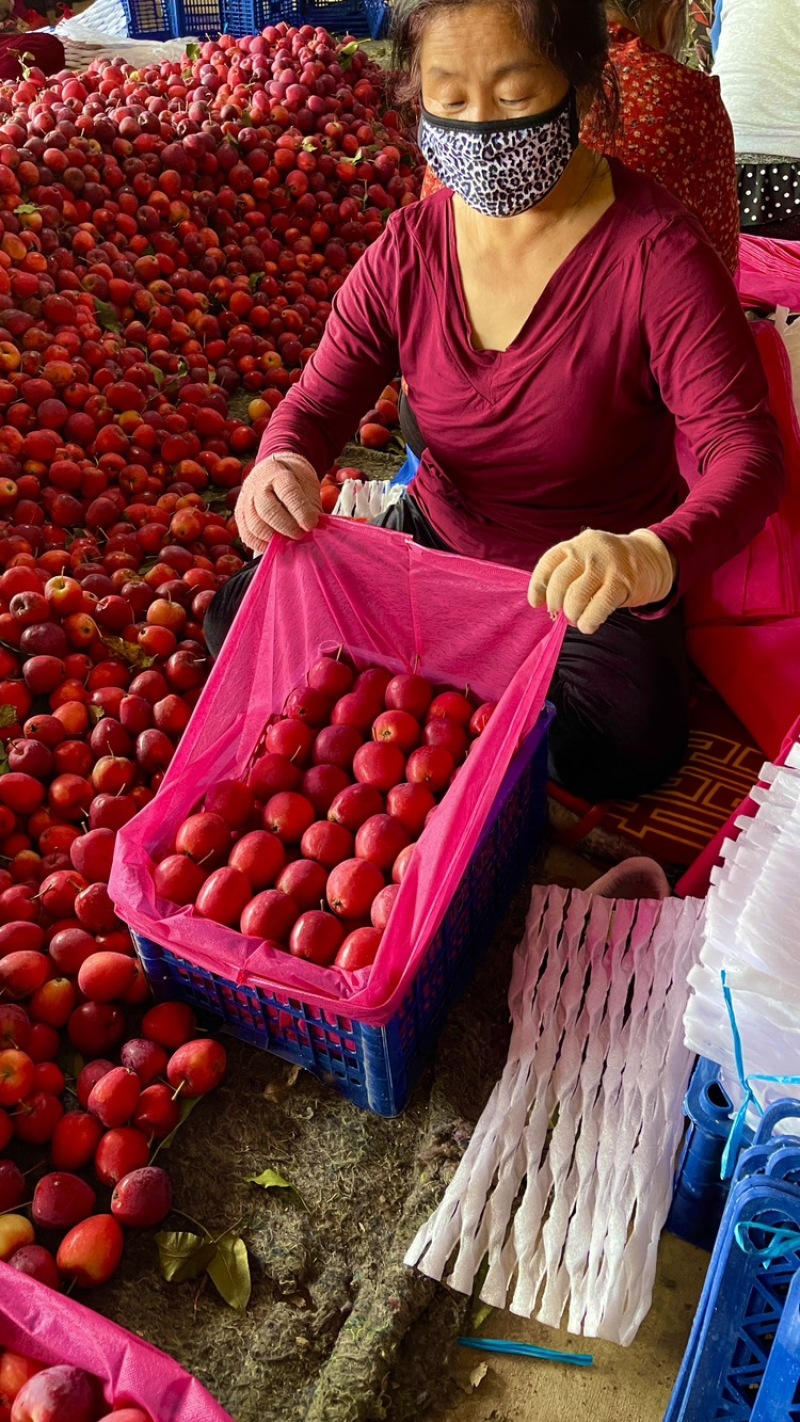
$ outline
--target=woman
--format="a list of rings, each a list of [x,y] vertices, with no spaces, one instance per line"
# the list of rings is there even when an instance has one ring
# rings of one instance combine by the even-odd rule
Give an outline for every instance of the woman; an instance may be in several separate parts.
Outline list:
[[[609,7],[611,60],[618,81],[621,100],[621,121],[609,144],[601,110],[593,108],[582,128],[582,141],[594,149],[616,157],[632,169],[655,177],[698,217],[710,241],[732,273],[737,269],[739,224],[733,129],[720,93],[719,81],[680,62],[687,36],[688,20],[687,0],[615,0]]]
[[[566,615],[571,624],[550,693],[559,714],[551,738],[552,773],[572,791],[594,798],[642,793],[676,770],[686,747],[688,693],[679,599],[686,586],[745,546],[777,504],[783,483],[781,442],[767,407],[765,379],[730,277],[690,214],[658,184],[588,150],[578,141],[578,110],[602,95],[608,34],[601,0],[407,0],[398,20],[398,51],[421,105],[420,143],[426,160],[450,189],[394,214],[338,293],[319,349],[271,420],[236,508],[246,546],[261,553],[275,531],[296,538],[314,527],[320,514],[319,481],[386,380],[402,367],[426,444],[418,476],[384,522],[432,546],[531,570],[530,601]],[[206,625],[212,650],[218,649],[250,574],[241,574],[218,595]],[[687,496],[674,453],[676,425],[691,443],[704,476]]]
[[[800,6],[781,0],[723,0],[718,45],[715,53],[714,72],[720,79],[723,99],[733,122],[737,162],[741,229],[748,234],[786,240],[800,240]]]
[[[616,0],[608,7],[611,62],[620,97],[620,121],[609,136],[607,104],[596,102],[582,124],[581,141],[587,146],[618,158],[630,168],[656,178],[695,214],[730,271],[735,274],[738,263],[739,216],[733,130],[722,100],[718,81],[680,62],[688,30],[688,0]],[[421,196],[426,197],[443,185],[427,170]]]

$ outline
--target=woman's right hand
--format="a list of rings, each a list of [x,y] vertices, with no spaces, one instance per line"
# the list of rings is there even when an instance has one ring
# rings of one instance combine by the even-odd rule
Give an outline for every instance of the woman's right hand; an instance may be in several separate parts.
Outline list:
[[[296,540],[315,528],[322,511],[319,479],[309,462],[298,454],[287,452],[270,456],[256,464],[245,480],[235,508],[235,518],[242,542],[257,555],[264,552],[274,532]]]

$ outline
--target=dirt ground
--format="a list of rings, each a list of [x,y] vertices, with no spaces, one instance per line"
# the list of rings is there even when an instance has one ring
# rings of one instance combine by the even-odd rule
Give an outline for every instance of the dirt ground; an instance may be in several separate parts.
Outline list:
[[[452,1376],[451,1395],[458,1394],[447,1408],[430,1414],[429,1422],[501,1422],[574,1422],[578,1418],[591,1418],[593,1422],[661,1422],[682,1358],[710,1256],[666,1234],[662,1239],[653,1306],[633,1345],[628,1350],[609,1344],[584,1342],[507,1314],[493,1314],[479,1330],[481,1336],[507,1339],[561,1350],[592,1353],[594,1368],[585,1370],[459,1349]]]

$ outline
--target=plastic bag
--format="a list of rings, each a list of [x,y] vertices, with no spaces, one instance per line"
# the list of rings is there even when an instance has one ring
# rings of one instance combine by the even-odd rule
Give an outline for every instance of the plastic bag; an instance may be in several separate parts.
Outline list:
[[[323,518],[316,532],[297,545],[275,536],[263,559],[156,799],[120,831],[109,888],[119,914],[134,930],[203,967],[238,982],[287,989],[311,1005],[328,1008],[345,1000],[361,1021],[383,1024],[394,1014],[470,860],[510,761],[543,710],[566,624],[528,606],[526,573],[419,547],[404,535],[346,520]],[[374,965],[355,974],[317,967],[156,898],[152,877],[153,861],[170,850],[178,826],[213,782],[242,773],[269,717],[280,711],[287,696],[320,655],[343,646],[361,666],[375,664],[397,671],[417,669],[436,683],[470,688],[480,700],[498,701],[498,708],[419,841],[422,851],[412,857]]]
[[[775,755],[800,708],[800,431],[793,401],[789,359],[778,332],[764,321],[753,327],[769,383],[772,410],[781,430],[786,459],[787,483],[781,506],[747,548],[689,590],[686,599],[687,644],[691,658],[768,755]],[[686,447],[679,442],[678,452],[686,484],[692,487],[700,477]],[[798,262],[798,292],[800,296],[800,266]]]
[[[233,1422],[230,1416],[210,1395],[196,1379],[160,1351],[101,1316],[4,1264],[0,1264],[0,1345],[51,1366],[66,1363],[83,1369],[101,1380],[106,1403],[135,1405],[145,1410],[156,1422]]]
[[[737,287],[744,302],[750,301],[765,307],[783,306],[794,312],[800,311],[800,247],[797,242],[775,241],[765,238],[742,235],[740,239],[739,266],[736,278]]]

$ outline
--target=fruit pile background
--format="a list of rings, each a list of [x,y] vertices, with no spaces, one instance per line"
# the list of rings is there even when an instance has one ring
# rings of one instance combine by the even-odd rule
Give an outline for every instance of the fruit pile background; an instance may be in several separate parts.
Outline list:
[[[384,94],[384,76],[354,44],[308,28],[298,33],[276,27],[253,39],[203,43],[181,62],[134,72],[110,61],[47,81],[33,70],[20,85],[0,85],[0,766],[0,970],[4,992],[58,1020],[60,1033],[83,1001],[78,968],[93,950],[129,959],[131,942],[108,903],[105,887],[115,832],[157,789],[209,671],[201,622],[215,590],[242,565],[232,509],[263,429],[318,342],[335,291],[394,209],[417,199],[419,162]],[[169,1351],[201,1379],[240,1422],[352,1422],[377,1415],[416,1418],[441,1379],[463,1308],[402,1269],[406,1240],[432,1207],[504,1052],[504,977],[491,955],[442,1045],[435,1092],[393,1123],[366,1116],[273,1058],[230,1044],[228,1076],[160,1157],[181,1208],[215,1235],[236,1227],[247,1239],[254,1292],[246,1316],[231,1311],[204,1280],[168,1285],[158,1271],[152,1232],[130,1230],[121,1271],[86,1301]],[[67,987],[31,986],[32,961],[9,963],[12,924],[26,924],[26,939],[62,951]],[[389,389],[362,419],[364,466],[392,441],[396,391]],[[302,1200],[254,1188],[246,1178],[272,1169],[293,1183]],[[132,1012],[141,988],[135,980],[120,990]],[[417,1326],[412,1359],[399,1356],[409,1329]],[[515,940],[513,929],[494,948],[505,959]]]

